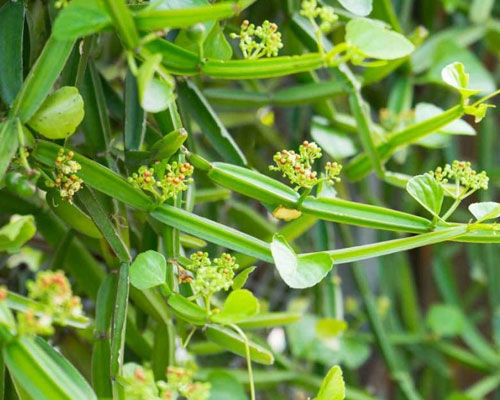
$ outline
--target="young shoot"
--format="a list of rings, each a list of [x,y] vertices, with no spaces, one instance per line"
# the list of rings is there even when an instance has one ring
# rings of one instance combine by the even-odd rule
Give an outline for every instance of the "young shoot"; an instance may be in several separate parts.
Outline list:
[[[316,171],[313,171],[313,165],[316,159],[322,158],[322,149],[314,142],[304,141],[300,147],[298,155],[294,150],[283,150],[275,154],[273,158],[277,166],[269,166],[270,170],[281,172],[283,177],[288,178],[290,182],[295,186],[295,190],[303,189],[310,190],[321,181],[326,181],[329,185],[333,185],[340,180],[339,176],[342,166],[335,162],[326,162],[325,169],[323,176],[319,177]]]
[[[229,36],[234,39],[239,37],[240,41],[239,46],[245,59],[257,59],[263,57],[270,57],[277,56],[279,51],[283,46],[281,39],[281,34],[278,30],[278,26],[274,23],[272,23],[267,20],[260,26],[256,26],[247,20],[244,20],[241,25],[240,34],[233,33]]]
[[[75,174],[82,169],[81,165],[77,161],[73,160],[74,154],[71,150],[67,152],[63,149],[60,149],[55,162],[55,170],[56,176],[53,182],[47,182],[48,187],[56,187],[60,194],[61,198],[72,203],[74,194],[82,188],[83,180]]]
[[[187,190],[189,184],[194,181],[190,177],[194,171],[194,167],[188,163],[182,163],[174,162],[169,164],[164,160],[155,163],[152,167],[142,166],[127,179],[135,188],[140,189],[152,195],[156,200],[160,204],[169,199],[174,197],[181,192]]]
[[[304,0],[301,5],[300,14],[308,19],[312,26],[314,31],[319,52],[323,55],[324,51],[322,41],[324,34],[328,34],[332,29],[334,24],[338,19],[338,15],[336,15],[333,8],[329,6],[319,6],[316,0]]]
[[[470,161],[460,161],[454,160],[451,165],[447,164],[443,167],[439,167],[434,171],[429,172],[442,187],[444,191],[456,201],[453,204],[442,218],[445,221],[456,209],[461,202],[478,190],[482,189],[484,190],[488,189],[489,179],[485,171],[479,173],[472,169]],[[453,189],[450,188],[450,182],[452,187]]]
[[[222,290],[227,291],[231,288],[236,270],[240,267],[236,263],[236,259],[229,254],[224,253],[218,258],[210,259],[208,253],[199,251],[190,256],[191,263],[185,267],[189,271],[194,275],[194,278],[188,278],[186,281],[186,274],[182,272],[179,276],[181,282],[189,281],[196,297],[201,297],[205,300],[207,311],[210,312],[210,300],[212,295]]]

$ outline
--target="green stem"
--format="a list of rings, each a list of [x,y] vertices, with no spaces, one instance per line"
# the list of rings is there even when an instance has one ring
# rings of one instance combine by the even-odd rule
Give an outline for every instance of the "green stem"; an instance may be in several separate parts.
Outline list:
[[[369,321],[379,347],[392,379],[395,381],[408,400],[421,400],[421,396],[417,392],[411,377],[398,358],[398,356],[389,339],[385,330],[381,319],[377,312],[376,302],[370,290],[369,284],[361,265],[356,261],[351,268],[351,272],[359,292],[364,302]],[[340,225],[340,230],[342,238],[348,246],[353,246],[353,241],[352,236],[348,228],[344,225]]]
[[[251,400],[256,400],[255,389],[254,380],[253,376],[252,363],[250,355],[250,351],[248,338],[241,328],[240,328],[235,324],[229,324],[229,326],[237,332],[245,342],[245,349],[249,381]]]
[[[452,205],[445,214],[442,218],[443,221],[445,221],[450,217],[460,204],[462,200],[461,198],[457,198]]]

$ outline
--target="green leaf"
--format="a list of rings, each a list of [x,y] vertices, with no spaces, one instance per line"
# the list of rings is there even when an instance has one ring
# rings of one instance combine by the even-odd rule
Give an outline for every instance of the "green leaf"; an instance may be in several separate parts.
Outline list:
[[[441,71],[441,76],[444,82],[458,90],[462,97],[465,99],[481,92],[480,90],[469,89],[469,74],[465,72],[465,66],[460,62],[455,62],[448,65]]]
[[[273,238],[271,245],[271,250],[275,264],[281,277],[287,285],[292,288],[299,289],[310,287],[315,285],[323,279],[333,267],[333,259],[326,253],[321,252],[309,254],[297,255],[282,235],[276,234]]]
[[[159,252],[152,250],[147,251],[139,254],[130,267],[130,279],[133,286],[141,290],[148,289],[165,283],[166,279],[166,269],[167,269],[165,257]]]
[[[429,311],[426,318],[426,325],[435,333],[444,337],[455,336],[463,332],[466,327],[466,321],[464,316],[461,311],[457,306],[449,304],[434,304]]]
[[[25,19],[25,4],[21,2],[16,2],[8,1],[0,9],[0,97],[7,105],[11,104],[21,87],[23,79],[23,39]]]
[[[260,306],[258,300],[249,290],[243,289],[238,289],[232,291],[228,296],[225,301],[221,311],[219,314],[215,314],[212,318],[213,321],[223,324],[237,323],[258,314]]]
[[[311,129],[311,136],[329,156],[336,160],[346,158],[356,154],[357,150],[351,137],[328,125],[327,121],[325,119],[316,117],[313,121]]]
[[[474,216],[478,222],[482,222],[488,220],[495,219],[500,217],[500,203],[494,202],[481,202],[477,203],[473,203],[468,206],[469,210]]]
[[[428,211],[434,216],[439,217],[439,216],[444,198],[444,191],[442,187],[431,174],[426,173],[426,174],[416,176],[409,180],[406,186],[407,192]]]
[[[150,57],[143,63],[139,69],[137,77],[137,81],[139,93],[140,105],[148,112],[155,113],[165,111],[174,100],[173,86],[153,76],[161,63],[162,57],[159,53],[155,55]]]
[[[34,217],[31,215],[19,216],[21,215],[13,215],[11,218],[9,223],[0,228],[0,251],[6,251],[10,253],[16,252],[29,240],[33,237],[36,232],[36,228],[34,222]]]
[[[31,69],[13,103],[9,115],[19,117],[23,123],[30,119],[44,101],[61,72],[73,48],[74,41],[58,41],[52,35],[46,43],[42,52]]]
[[[229,351],[244,357],[246,356],[245,345],[245,341],[235,332],[228,328],[215,325],[207,325],[205,333],[208,339],[212,342],[219,345]],[[260,364],[271,365],[274,363],[274,357],[270,351],[260,345],[249,340],[250,356],[252,361]]]
[[[319,391],[317,396],[314,400],[343,400],[345,397],[345,385],[342,374],[342,369],[338,366],[333,366],[329,371],[322,383]]]
[[[3,351],[3,355],[7,366],[13,377],[26,393],[34,399],[41,400],[92,400],[97,398],[93,391],[83,382],[85,382],[68,362],[52,352],[47,352],[46,348],[40,346],[34,338],[25,337],[24,338],[14,339],[4,346]]]
[[[340,4],[349,11],[359,16],[364,17],[370,14],[372,10],[373,6],[373,0],[339,0]]]
[[[46,196],[47,203],[53,212],[67,224],[71,228],[90,237],[98,239],[102,238],[102,235],[96,225],[88,215],[75,205],[68,202],[62,199],[61,198],[57,190],[49,190]]]
[[[235,278],[233,280],[232,289],[234,290],[241,289],[245,284],[249,276],[256,268],[257,267],[253,266],[245,269],[237,274]]]
[[[378,59],[387,60],[391,60],[407,56],[414,51],[414,45],[402,35],[389,29],[382,22],[362,18],[349,21],[346,26],[346,40],[349,44],[353,45],[364,54],[368,57]]]
[[[184,112],[188,113],[198,125],[206,138],[221,157],[228,162],[242,166],[246,165],[247,161],[243,153],[227,130],[203,95],[198,89],[195,84],[190,81],[178,82],[177,87],[181,106]]]
[[[111,19],[104,7],[102,0],[72,0],[60,12],[54,23],[53,32],[55,37],[59,40],[74,40],[79,37],[89,35],[102,30],[111,24]]]
[[[57,90],[46,99],[38,110],[28,122],[29,126],[42,135],[50,139],[63,139],[73,134],[78,126],[82,122],[84,115],[84,105],[83,100],[77,88],[67,86]]]
[[[346,330],[348,325],[346,321],[338,319],[332,318],[324,318],[319,320],[316,324],[316,333],[318,337],[327,339],[328,338],[335,337]]]
[[[18,147],[18,133],[15,120],[8,120],[0,123],[0,181],[1,181],[10,164],[11,161],[15,154]]]

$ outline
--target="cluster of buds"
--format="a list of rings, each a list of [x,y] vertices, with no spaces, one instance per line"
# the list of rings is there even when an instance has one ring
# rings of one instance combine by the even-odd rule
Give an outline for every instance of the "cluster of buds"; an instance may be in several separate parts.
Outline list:
[[[82,315],[82,307],[80,298],[73,295],[69,281],[62,271],[45,271],[38,273],[34,281],[27,281],[28,297],[36,301],[43,306],[43,311],[29,309],[25,312],[18,315],[18,329],[21,334],[39,335],[50,335],[54,333],[53,322],[63,324],[65,319],[72,317],[77,317]]]
[[[176,400],[179,395],[188,400],[208,400],[210,396],[210,391],[211,387],[210,383],[193,382],[193,371],[190,369],[179,367],[173,367],[171,366],[167,368],[167,384],[162,387],[162,398],[170,400]]]
[[[181,398],[188,400],[208,400],[210,396],[210,391],[211,387],[210,383],[193,382],[193,370],[187,368],[177,367],[167,367],[166,374],[167,381],[155,381],[153,372],[151,368],[142,366],[134,363],[128,363],[123,366],[123,372],[122,377],[124,385],[125,397],[128,400],[177,400]]]
[[[454,160],[451,165],[447,164],[443,167],[438,167],[435,171],[431,171],[430,174],[435,178],[438,183],[447,184],[450,180],[454,180],[458,190],[454,193],[450,193],[455,199],[464,198],[467,196],[480,189],[486,190],[488,187],[489,179],[485,171],[479,173],[471,168],[471,163],[467,161],[460,161]]]
[[[340,179],[339,175],[342,169],[342,165],[336,162],[327,162],[325,166],[325,175],[328,180],[328,184],[333,185],[337,182],[340,182],[341,179]]]
[[[313,26],[317,26],[316,21],[315,23],[317,17],[319,20],[319,24],[318,28],[322,33],[326,33],[330,32],[332,28],[334,23],[338,20],[338,15],[336,15],[333,8],[328,6],[319,6],[316,0],[304,0],[301,5],[300,15],[304,16],[310,20]]]
[[[132,363],[128,363],[123,366],[123,372],[122,377],[124,385],[125,397],[128,400],[140,400],[144,399],[153,400],[159,400],[163,398],[159,396],[160,391],[154,379],[154,375],[151,369]],[[169,397],[163,397],[164,399]]]
[[[206,252],[199,251],[191,255],[191,264],[185,267],[196,276],[192,281],[192,288],[196,295],[200,295],[206,298],[210,298],[213,294],[222,290],[229,290],[232,284],[236,269],[239,267],[234,257],[227,253],[223,253],[220,258],[216,258],[211,260]]]
[[[312,168],[314,161],[322,156],[321,148],[313,142],[304,141],[300,147],[298,154],[291,150],[284,150],[275,154],[273,158],[277,166],[269,166],[270,170],[281,172],[283,177],[288,178],[292,184],[296,185],[295,190],[299,190],[300,188],[311,189],[322,179],[326,180],[331,185],[340,180],[338,176],[341,170],[342,166],[335,162],[326,164],[325,174],[325,178],[319,178],[316,171],[313,171]]]
[[[168,199],[174,197],[181,192],[187,190],[189,184],[194,181],[190,177],[194,171],[194,167],[188,163],[181,163],[175,162],[168,164],[165,160],[156,162],[152,167],[142,166],[127,179],[135,188],[140,189],[152,194],[160,204]]]
[[[56,177],[54,182],[47,182],[48,186],[57,188],[62,199],[72,202],[74,194],[81,189],[83,182],[76,174],[81,169],[81,165],[77,161],[73,160],[74,154],[71,150],[66,153],[64,149],[60,149],[57,157],[55,163]]]
[[[277,56],[279,51],[283,46],[281,39],[281,34],[278,30],[278,26],[274,23],[272,23],[267,20],[260,26],[255,26],[254,24],[250,24],[248,20],[244,20],[241,25],[241,29],[239,34],[233,33],[229,36],[234,39],[239,37],[240,41],[239,46],[244,57],[248,59],[256,59],[262,57],[268,57]]]

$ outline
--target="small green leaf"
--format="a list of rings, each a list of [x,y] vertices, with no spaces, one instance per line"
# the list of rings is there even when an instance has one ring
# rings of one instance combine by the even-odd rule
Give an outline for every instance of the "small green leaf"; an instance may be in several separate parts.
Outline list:
[[[343,320],[332,318],[324,318],[319,320],[316,324],[316,334],[321,338],[328,338],[335,337],[346,330],[348,326],[347,322]]]
[[[147,59],[141,66],[138,73],[137,78],[139,93],[139,97],[141,105],[147,112],[156,113],[166,110],[174,100],[173,86],[170,84],[164,81],[154,77],[154,75],[162,60],[162,57],[159,53]]]
[[[362,18],[357,19],[353,19],[346,24],[346,42],[354,46],[366,56],[372,58],[386,60],[391,60],[406,57],[414,51],[414,45],[402,35],[389,29],[382,22]]]
[[[148,289],[165,283],[166,279],[166,260],[162,254],[153,250],[149,250],[138,255],[130,267],[130,281],[133,286],[141,290]]]
[[[333,366],[329,371],[322,383],[319,391],[317,396],[314,400],[343,400],[345,397],[345,384],[344,382],[341,368],[338,366]]]
[[[364,17],[368,15],[372,12],[373,4],[373,0],[339,0],[340,4],[346,9],[354,14],[359,16]]]
[[[244,286],[249,276],[256,268],[257,267],[253,266],[245,269],[239,273],[238,274],[233,280],[232,288],[233,290],[240,289]]]
[[[77,88],[67,86],[57,90],[47,98],[28,123],[29,126],[42,135],[50,139],[63,139],[73,134],[78,126],[82,122],[84,115],[84,102]]]
[[[434,216],[439,217],[444,197],[444,191],[441,185],[436,181],[434,177],[427,173],[425,174],[416,176],[409,180],[406,186],[406,189],[410,195]]]
[[[60,40],[65,40],[76,39],[79,37],[89,35],[105,28],[111,24],[111,18],[104,8],[101,0],[72,0],[67,6],[62,9],[54,23],[53,32],[55,37]]]
[[[231,292],[225,301],[222,309],[220,313],[213,316],[212,318],[214,322],[223,323],[237,323],[253,316],[259,312],[259,303],[257,299],[249,290],[243,289],[238,289]]]
[[[482,222],[488,220],[495,219],[500,217],[500,203],[494,202],[481,202],[477,203],[469,204],[469,210],[474,216],[478,222]]]
[[[427,314],[426,321],[427,326],[435,333],[441,336],[454,336],[463,332],[465,328],[465,318],[459,308],[453,305],[445,304],[434,304]]]
[[[282,235],[276,234],[273,238],[271,245],[271,250],[275,264],[281,277],[289,287],[297,289],[305,288],[313,286],[322,280],[333,267],[333,259],[326,253],[316,253],[297,255]]]
[[[469,89],[469,74],[465,72],[465,68],[463,64],[459,62],[455,62],[448,65],[441,71],[441,76],[444,82],[458,90],[461,95],[463,99],[465,99],[481,92],[480,90]]]
[[[0,252],[5,251],[12,253],[19,251],[20,247],[34,236],[36,229],[34,222],[34,217],[31,215],[19,216],[21,215],[13,215],[11,218],[9,223],[0,228]]]

